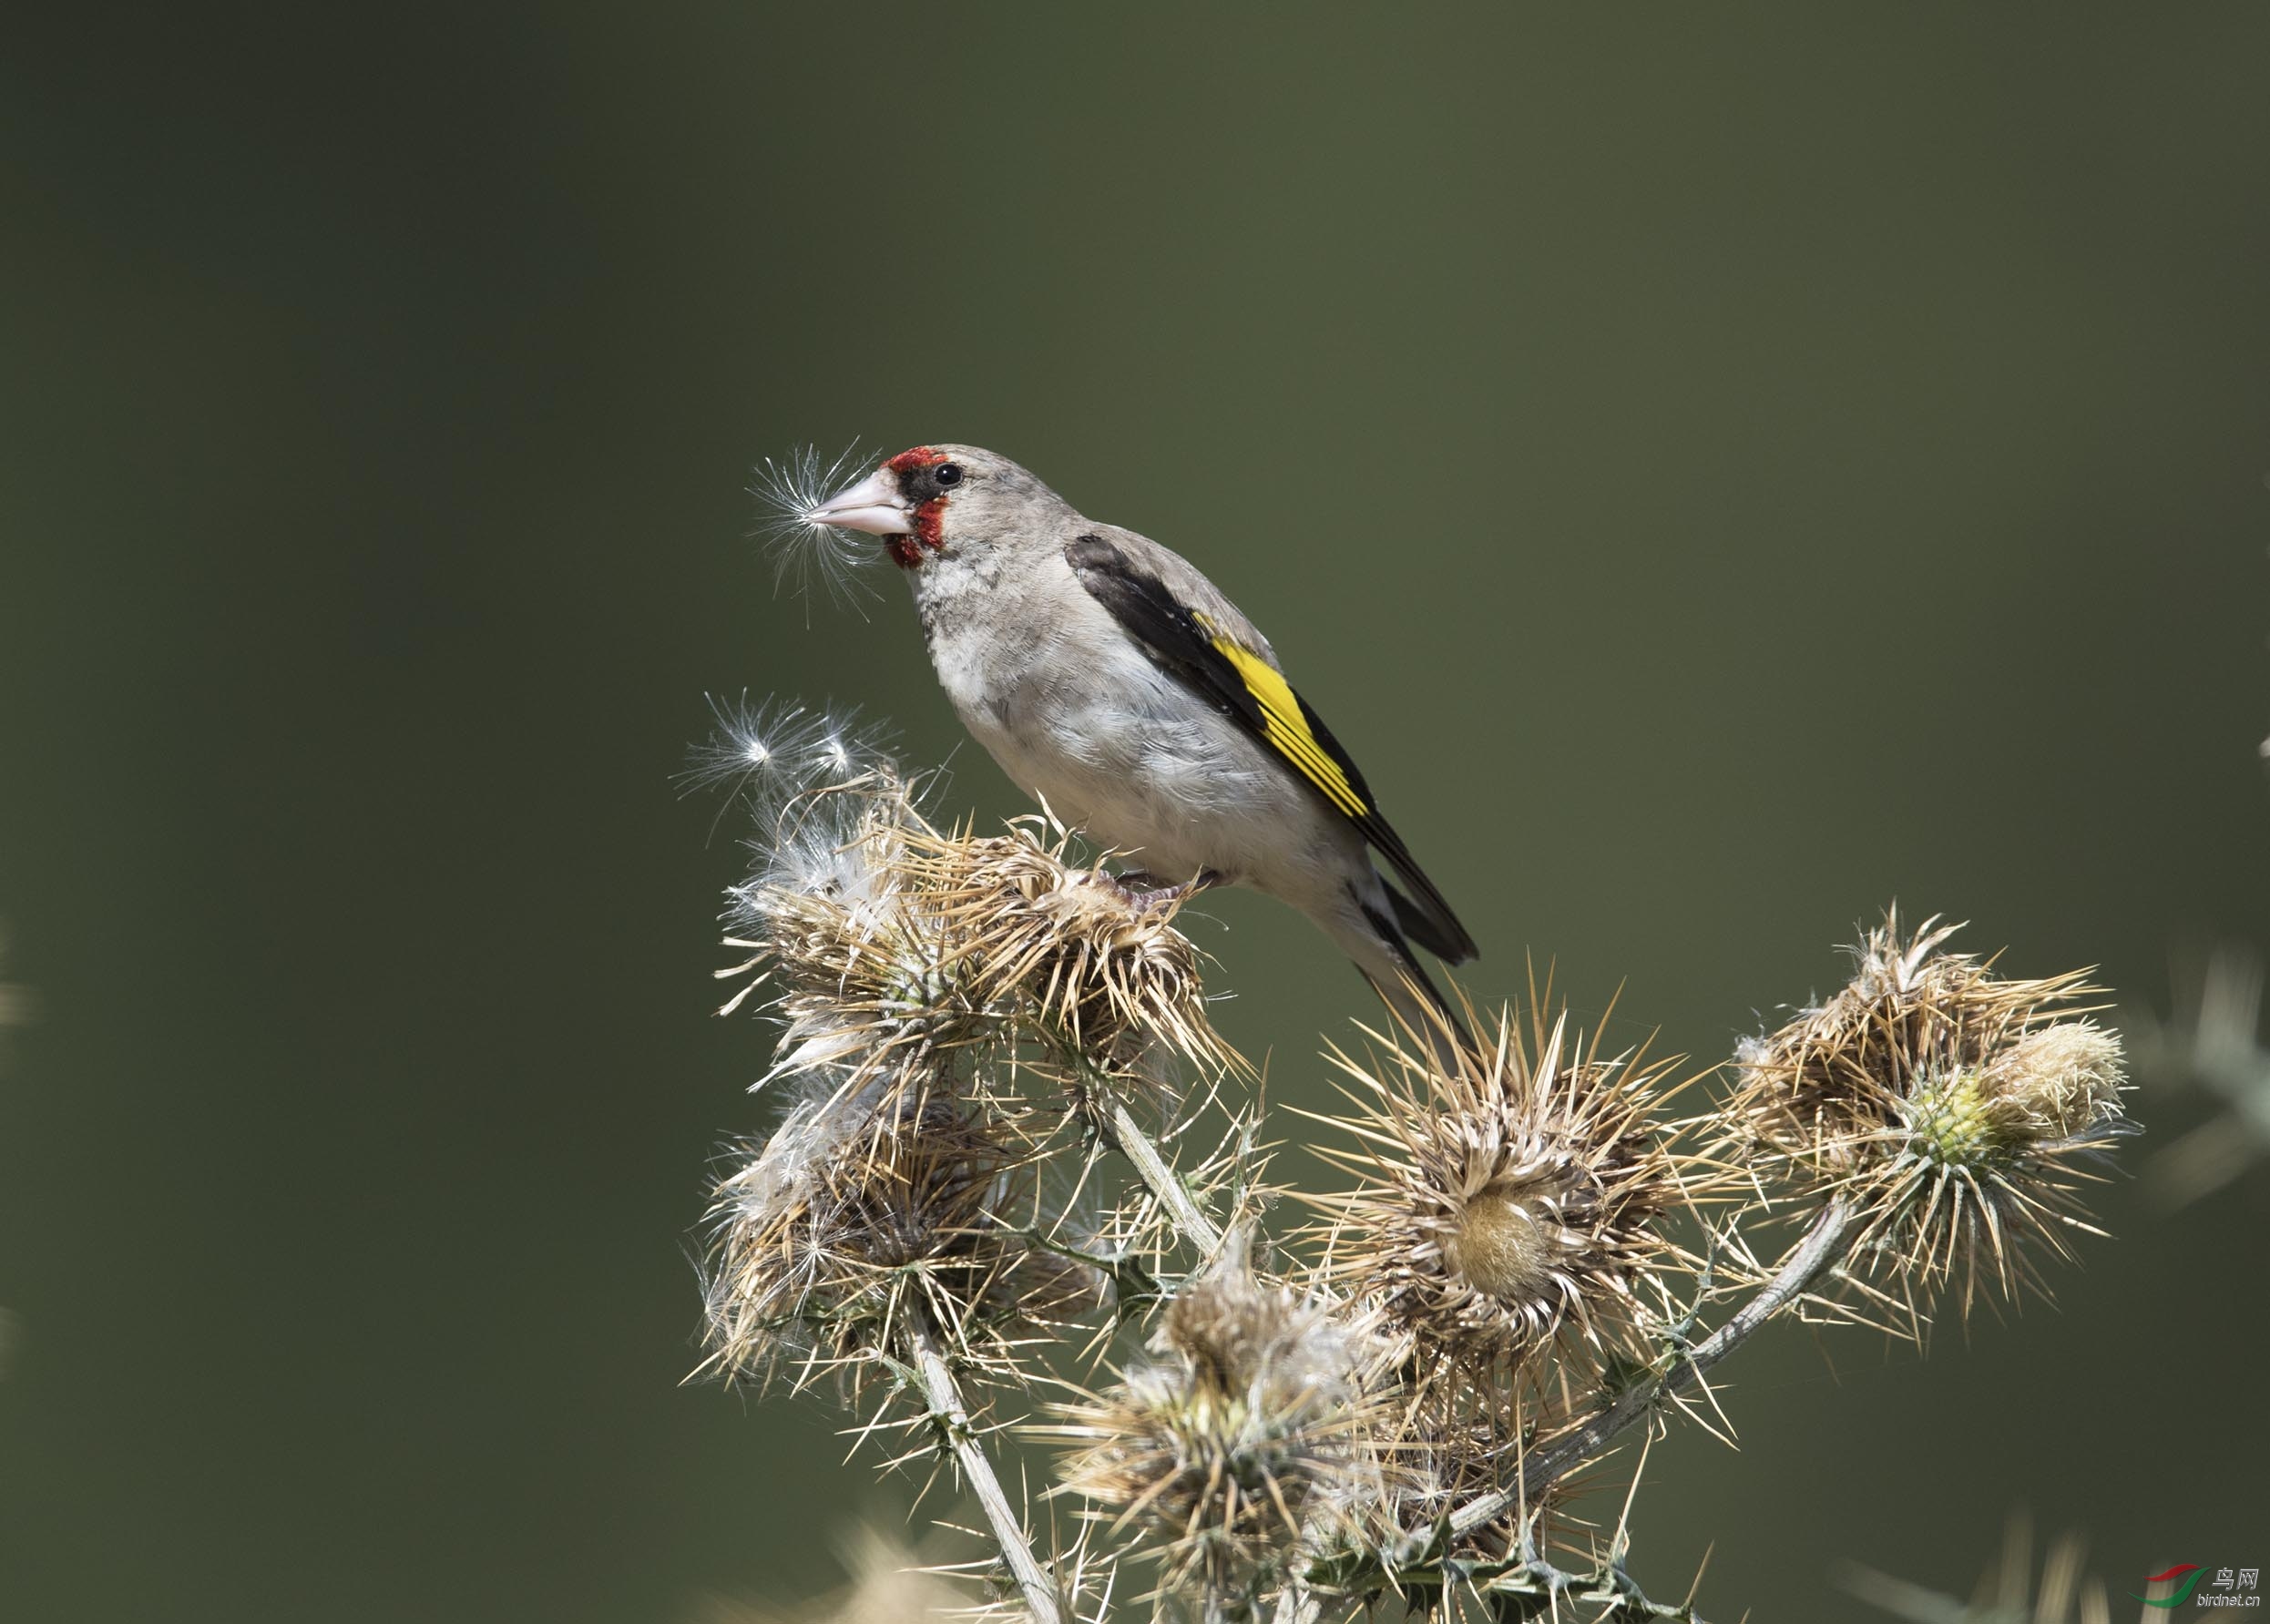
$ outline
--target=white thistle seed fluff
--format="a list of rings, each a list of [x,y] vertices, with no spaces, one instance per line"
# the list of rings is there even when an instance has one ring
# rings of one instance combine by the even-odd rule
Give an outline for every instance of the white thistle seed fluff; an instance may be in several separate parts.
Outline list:
[[[884,553],[879,537],[813,523],[809,516],[854,476],[865,471],[867,461],[856,441],[833,458],[824,458],[815,446],[801,445],[777,459],[769,456],[753,469],[750,493],[759,504],[759,521],[754,531],[774,560],[777,585],[794,576],[798,593],[808,595],[815,577],[837,604],[855,608],[859,598],[879,596],[859,573],[882,561]]]
[[[775,822],[797,798],[867,775],[885,773],[894,766],[888,751],[894,736],[887,727],[860,724],[858,709],[834,713],[772,697],[752,704],[745,689],[732,700],[706,695],[715,723],[709,739],[690,748],[688,768],[679,776],[686,794],[727,784],[745,801],[767,845],[772,842]]]

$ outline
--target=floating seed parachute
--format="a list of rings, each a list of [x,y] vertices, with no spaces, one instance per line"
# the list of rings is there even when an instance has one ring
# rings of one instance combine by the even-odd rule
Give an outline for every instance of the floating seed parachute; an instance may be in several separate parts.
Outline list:
[[[879,595],[864,576],[886,557],[880,538],[813,522],[809,516],[870,462],[855,441],[831,458],[812,445],[799,446],[779,458],[767,457],[753,469],[750,492],[760,510],[756,532],[774,562],[777,583],[808,596],[815,583],[838,605],[849,607]]]

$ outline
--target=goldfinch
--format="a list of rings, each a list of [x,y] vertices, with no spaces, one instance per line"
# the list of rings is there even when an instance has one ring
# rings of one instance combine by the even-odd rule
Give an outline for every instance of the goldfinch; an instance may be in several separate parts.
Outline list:
[[[1140,865],[1120,882],[1162,898],[1215,884],[1246,884],[1297,908],[1328,934],[1415,1031],[1435,1033],[1448,1012],[1411,951],[1414,943],[1454,965],[1477,955],[1473,940],[1386,820],[1348,752],[1289,683],[1267,638],[1196,568],[1171,550],[1134,532],[1089,520],[1023,466],[982,448],[940,443],[906,450],[801,516],[806,524],[878,536],[908,578],[935,669],[963,724],[1016,784],[1071,826]],[[1385,860],[1394,883],[1374,869],[1372,853]]]

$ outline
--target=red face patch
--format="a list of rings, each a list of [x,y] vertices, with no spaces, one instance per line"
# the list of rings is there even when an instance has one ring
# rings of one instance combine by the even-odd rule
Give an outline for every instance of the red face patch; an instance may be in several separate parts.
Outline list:
[[[947,498],[941,491],[917,502],[913,510],[914,536],[892,537],[885,544],[893,560],[903,567],[912,568],[922,561],[922,546],[936,551],[943,549],[942,527]],[[950,460],[946,454],[926,446],[916,446],[890,458],[884,465],[898,477],[903,494],[914,494],[922,483],[916,477],[924,471]]]

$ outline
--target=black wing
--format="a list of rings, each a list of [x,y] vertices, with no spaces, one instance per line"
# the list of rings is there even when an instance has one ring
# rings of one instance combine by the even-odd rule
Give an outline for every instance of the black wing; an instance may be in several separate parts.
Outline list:
[[[1279,755],[1335,810],[1354,823],[1412,892],[1408,898],[1391,890],[1398,923],[1409,937],[1453,965],[1474,957],[1478,949],[1394,829],[1380,816],[1357,766],[1323,722],[1268,659],[1203,612],[1184,602],[1152,572],[1142,568],[1122,549],[1099,536],[1083,535],[1066,546],[1066,558],[1087,590],[1129,630],[1159,665],[1178,676]]]

